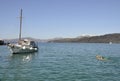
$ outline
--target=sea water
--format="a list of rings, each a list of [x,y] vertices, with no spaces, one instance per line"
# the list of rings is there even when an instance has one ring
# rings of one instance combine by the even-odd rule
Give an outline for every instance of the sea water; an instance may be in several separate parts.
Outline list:
[[[39,43],[39,51],[35,53],[23,54],[11,54],[7,46],[0,46],[0,81],[120,81],[120,44],[113,44],[95,43]],[[108,59],[106,60],[98,60],[96,59],[96,55],[99,55],[104,57]]]

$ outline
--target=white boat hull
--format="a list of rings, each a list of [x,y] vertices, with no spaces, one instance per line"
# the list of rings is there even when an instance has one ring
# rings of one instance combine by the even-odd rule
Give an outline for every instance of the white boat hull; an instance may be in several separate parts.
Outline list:
[[[10,48],[10,49],[13,54],[28,53],[37,52],[38,50],[38,48],[36,47],[31,47],[21,46],[23,47],[20,46],[12,45],[8,47]]]

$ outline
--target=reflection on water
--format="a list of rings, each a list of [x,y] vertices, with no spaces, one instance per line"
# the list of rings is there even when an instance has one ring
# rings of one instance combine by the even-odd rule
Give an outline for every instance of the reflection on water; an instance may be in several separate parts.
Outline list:
[[[14,81],[18,81],[19,77],[26,77],[26,74],[29,73],[30,73],[31,68],[30,70],[31,66],[30,68],[31,62],[33,59],[34,61],[34,57],[38,54],[36,53],[31,53],[27,54],[14,54],[10,55],[7,57],[6,58],[8,59],[4,60],[4,64],[3,62],[2,66],[0,66],[0,67],[2,70],[0,74],[1,78],[0,79],[3,81],[10,81],[8,80]]]
[[[32,55],[30,54],[31,55],[23,56],[22,62],[23,61],[24,62],[28,62],[32,59]]]
[[[38,54],[36,53],[27,53],[23,54],[12,54],[11,56],[11,60],[18,60],[20,62],[26,63],[31,61],[34,57],[34,56]]]

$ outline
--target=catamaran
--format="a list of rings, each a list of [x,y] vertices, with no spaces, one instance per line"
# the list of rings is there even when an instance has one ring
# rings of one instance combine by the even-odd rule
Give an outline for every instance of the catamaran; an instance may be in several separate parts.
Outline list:
[[[38,46],[35,42],[35,41],[30,40],[26,39],[22,39],[21,37],[22,23],[22,10],[21,8],[20,17],[20,26],[19,39],[18,43],[14,44],[8,44],[8,46],[10,49],[10,50],[13,54],[17,54],[26,53],[37,52],[38,50]]]

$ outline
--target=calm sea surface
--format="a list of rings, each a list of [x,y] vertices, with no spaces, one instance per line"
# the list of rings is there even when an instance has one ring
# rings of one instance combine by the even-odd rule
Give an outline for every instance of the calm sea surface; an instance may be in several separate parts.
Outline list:
[[[39,52],[31,54],[21,54],[12,55],[7,47],[8,46],[0,46],[0,81],[120,81],[120,44],[97,44],[91,43],[93,44],[87,43],[39,43]],[[102,61],[96,59],[96,55],[101,55],[108,59],[104,61]]]

